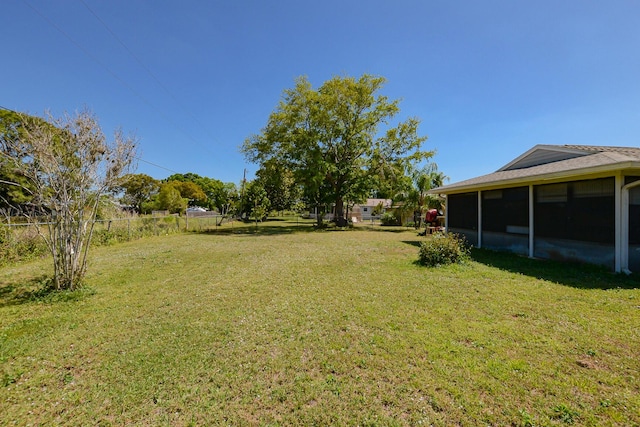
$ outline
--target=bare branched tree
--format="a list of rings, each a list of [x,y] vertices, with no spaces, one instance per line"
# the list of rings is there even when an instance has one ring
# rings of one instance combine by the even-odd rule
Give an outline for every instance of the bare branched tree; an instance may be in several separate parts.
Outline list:
[[[121,130],[116,131],[112,142],[108,142],[95,116],[87,110],[57,118],[47,114],[44,120],[25,115],[21,116],[21,136],[4,142],[12,145],[9,150],[3,150],[4,161],[10,161],[18,175],[24,178],[32,195],[29,209],[23,209],[22,214],[36,225],[39,234],[45,241],[53,257],[55,288],[73,290],[81,285],[86,273],[87,257],[100,198],[119,184],[119,178],[130,171],[135,159],[136,138],[122,134]]]

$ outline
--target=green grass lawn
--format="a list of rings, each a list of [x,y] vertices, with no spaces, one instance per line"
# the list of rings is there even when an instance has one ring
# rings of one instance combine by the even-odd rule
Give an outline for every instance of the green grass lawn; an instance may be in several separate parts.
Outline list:
[[[415,264],[421,237],[406,229],[362,229],[312,232],[309,224],[281,221],[261,225],[220,228],[217,232],[154,237],[92,250],[87,289],[60,295],[37,292],[50,265],[47,260],[0,268],[0,425],[319,425],[532,426],[537,425],[640,426],[640,281],[584,266],[568,266],[485,251],[472,251],[473,260],[465,265],[428,269]]]

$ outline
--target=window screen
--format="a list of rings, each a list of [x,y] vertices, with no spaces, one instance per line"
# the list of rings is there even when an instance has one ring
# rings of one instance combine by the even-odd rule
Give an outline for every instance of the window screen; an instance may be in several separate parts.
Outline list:
[[[535,187],[535,232],[536,236],[612,244],[614,240],[615,226],[615,208],[614,203],[615,181],[613,177],[593,180],[577,181],[568,183],[544,185]]]
[[[448,226],[454,228],[477,230],[478,209],[477,194],[475,191],[474,193],[469,193],[449,195],[447,199],[448,221]]]
[[[520,229],[520,227],[528,227],[528,196],[529,192],[528,187],[519,187],[500,190],[494,190],[482,192],[482,214],[483,230],[498,232],[509,232],[513,229]]]

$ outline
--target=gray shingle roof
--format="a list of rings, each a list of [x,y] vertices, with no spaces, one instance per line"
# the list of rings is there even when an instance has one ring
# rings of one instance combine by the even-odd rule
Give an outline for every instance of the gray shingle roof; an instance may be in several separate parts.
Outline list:
[[[588,146],[578,145],[540,145],[533,148],[509,164],[496,172],[441,187],[429,192],[444,194],[493,186],[523,184],[529,181],[535,181],[547,178],[569,177],[630,167],[640,168],[640,148],[630,147]],[[544,162],[543,157],[539,155],[539,150],[571,151],[564,160],[552,160],[548,162],[530,165],[532,159],[540,162]],[[518,163],[526,166],[518,168]],[[555,157],[546,156],[551,159]]]
[[[574,145],[563,145],[559,147],[594,152],[615,152],[627,154],[636,158],[640,160],[640,147],[626,147],[604,146],[596,146]]]

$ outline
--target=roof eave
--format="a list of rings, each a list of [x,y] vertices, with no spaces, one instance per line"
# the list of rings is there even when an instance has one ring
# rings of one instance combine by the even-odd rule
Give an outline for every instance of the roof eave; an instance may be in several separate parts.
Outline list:
[[[587,155],[589,153],[584,150],[555,145],[542,144],[538,144],[533,147],[504,166],[497,170],[497,172],[502,171],[508,170],[512,165],[516,164],[533,153],[539,150],[546,150],[565,153],[571,153]]]
[[[585,177],[595,175],[599,175],[629,169],[640,169],[640,162],[631,161],[613,164],[555,172],[523,177],[510,178],[481,183],[458,186],[454,184],[433,189],[426,192],[429,194],[450,194],[467,192],[506,187],[512,187],[524,185],[539,184],[549,181],[565,180],[569,178]]]

